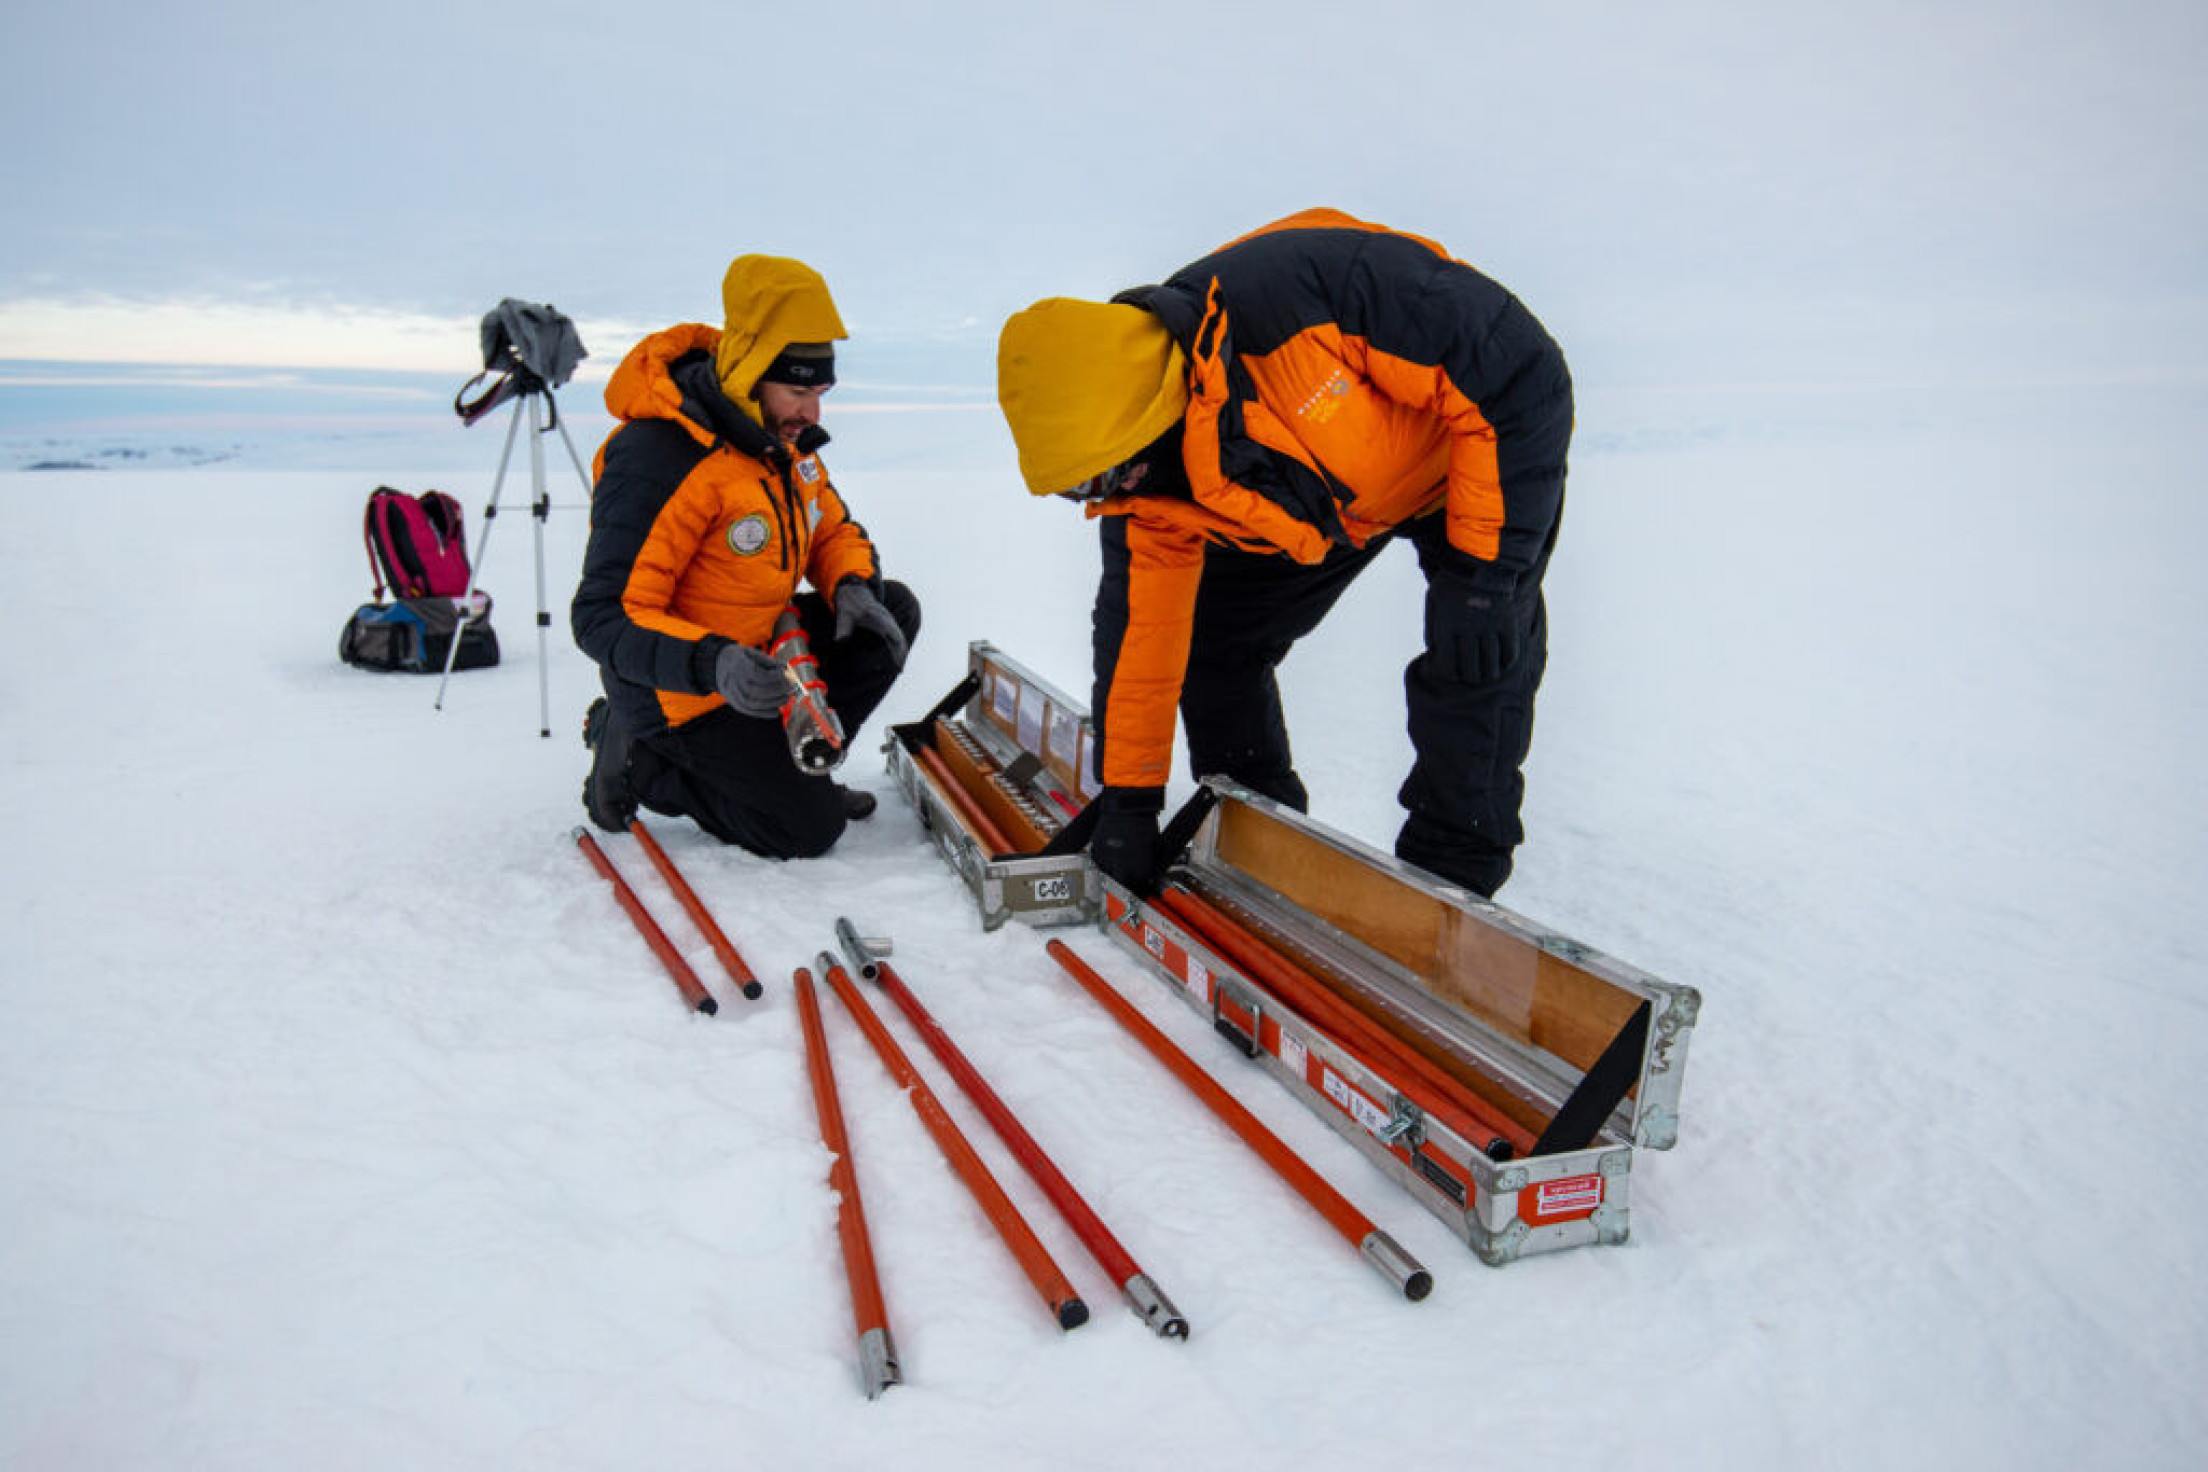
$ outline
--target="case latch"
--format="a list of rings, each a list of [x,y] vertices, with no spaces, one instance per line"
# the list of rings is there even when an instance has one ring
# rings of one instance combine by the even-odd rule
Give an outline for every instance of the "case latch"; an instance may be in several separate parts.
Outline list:
[[[1262,1050],[1261,1039],[1262,1007],[1253,993],[1215,973],[1212,997],[1213,1028],[1248,1058],[1256,1058]],[[1248,1015],[1247,1028],[1228,1014],[1227,1005],[1231,1001],[1234,1007]]]

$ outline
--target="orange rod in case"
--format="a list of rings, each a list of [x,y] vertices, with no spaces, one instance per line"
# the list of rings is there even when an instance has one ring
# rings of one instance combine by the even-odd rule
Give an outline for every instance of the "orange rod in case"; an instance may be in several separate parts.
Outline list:
[[[805,968],[797,968],[792,979],[805,1042],[809,1072],[822,1138],[832,1157],[828,1181],[838,1198],[838,1234],[850,1289],[853,1317],[860,1350],[862,1386],[869,1399],[877,1398],[887,1387],[903,1382],[889,1326],[825,1034],[812,977]]]
[[[743,958],[719,926],[676,866],[639,818],[631,818],[628,829],[692,921],[707,940],[726,971],[746,999],[758,999],[763,989]]]
[[[1432,1277],[1419,1263],[1304,1161],[1136,1009],[1063,941],[1052,939],[1046,947],[1051,957],[1298,1193],[1385,1278],[1411,1301],[1422,1300],[1431,1291]]]
[[[1012,842],[950,771],[941,756],[931,748],[919,747],[913,754],[920,765],[984,843],[989,844],[991,856],[1017,853]]]
[[[864,997],[860,995],[843,967],[825,950],[816,961],[834,993],[850,1012],[894,1080],[905,1090],[913,1107],[959,1177],[968,1188],[1051,1311],[1061,1329],[1070,1330],[1088,1321],[1089,1311],[1053,1259]]]
[[[578,826],[572,833],[577,845],[592,864],[612,885],[619,904],[662,964],[690,1007],[696,1011],[711,1015],[718,1011],[717,1004],[691,967],[683,959],[594,838]]]
[[[1382,1062],[1421,1085],[1437,1118],[1496,1160],[1530,1154],[1536,1137],[1397,1038],[1259,937],[1190,889],[1170,884],[1157,898],[1158,905],[1227,958],[1246,968],[1252,977],[1371,1061]]]
[[[1044,849],[1057,825],[1044,808],[1013,786],[1003,768],[987,754],[971,733],[955,723],[938,718],[933,724],[934,751],[950,773],[1014,845],[1010,851],[1029,855]]]

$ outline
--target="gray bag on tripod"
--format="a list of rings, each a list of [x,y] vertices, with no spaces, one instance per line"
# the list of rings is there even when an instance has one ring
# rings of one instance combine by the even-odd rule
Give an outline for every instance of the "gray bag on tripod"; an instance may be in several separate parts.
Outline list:
[[[550,304],[536,304],[506,297],[481,320],[481,338],[484,366],[487,371],[509,371],[517,364],[554,388],[567,382],[577,365],[587,354],[574,323]]]
[[[480,332],[484,369],[460,389],[453,409],[469,426],[515,395],[564,384],[587,353],[573,322],[553,306],[506,298],[482,318]],[[475,399],[468,399],[468,391],[494,373],[500,376]]]

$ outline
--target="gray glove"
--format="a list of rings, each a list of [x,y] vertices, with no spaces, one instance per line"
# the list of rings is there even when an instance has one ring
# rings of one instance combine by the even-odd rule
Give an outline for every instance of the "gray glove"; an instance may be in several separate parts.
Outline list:
[[[718,653],[713,676],[716,688],[730,706],[742,714],[760,718],[777,718],[781,706],[791,693],[790,685],[781,663],[761,649],[738,643],[730,643]]]
[[[877,635],[888,647],[894,664],[901,668],[907,657],[909,642],[892,614],[863,580],[854,577],[847,579],[837,587],[835,602],[837,619],[834,638],[839,643],[848,639],[855,630],[864,629]]]

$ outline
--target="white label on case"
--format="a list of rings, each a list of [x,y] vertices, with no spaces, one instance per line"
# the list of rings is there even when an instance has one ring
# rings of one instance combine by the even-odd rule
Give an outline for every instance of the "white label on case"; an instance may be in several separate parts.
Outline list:
[[[1207,970],[1195,956],[1189,954],[1185,963],[1186,982],[1199,1001],[1209,998],[1210,977]]]
[[[1019,694],[1018,741],[1023,750],[1040,756],[1043,752],[1044,708],[1047,702],[1043,696],[1032,688],[1022,687]]]
[[[1375,1105],[1359,1091],[1351,1087],[1331,1069],[1322,1069],[1322,1084],[1326,1093],[1350,1113],[1359,1124],[1376,1135],[1390,1124],[1390,1116]]]
[[[1079,723],[1074,715],[1053,705],[1050,716],[1047,754],[1070,764],[1078,758]]]
[[[1100,795],[1103,785],[1093,770],[1093,737],[1084,737],[1077,763],[1078,790],[1085,798],[1093,799]]]
[[[1307,1050],[1300,1041],[1283,1029],[1279,1034],[1279,1055],[1286,1066],[1300,1078],[1305,1076],[1307,1071]]]

